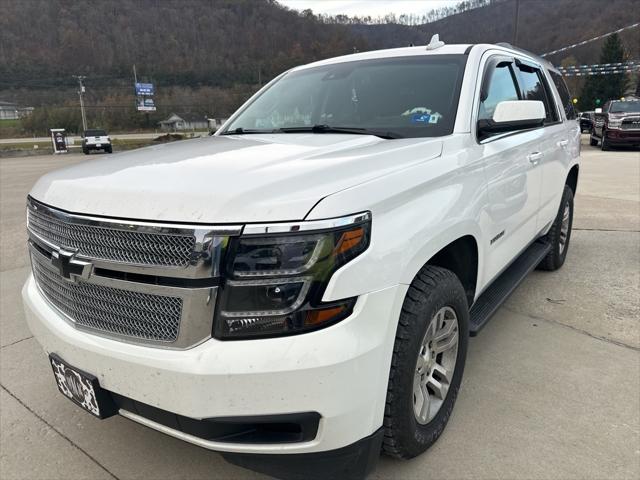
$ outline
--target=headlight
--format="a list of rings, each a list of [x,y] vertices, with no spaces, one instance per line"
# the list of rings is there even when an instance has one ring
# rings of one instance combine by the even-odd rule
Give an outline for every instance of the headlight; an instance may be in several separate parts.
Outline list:
[[[622,119],[611,119],[610,121],[609,119],[608,126],[610,128],[620,128],[622,123]]]
[[[322,303],[322,296],[333,273],[366,250],[369,246],[371,225],[369,212],[348,217],[349,222],[342,222],[338,218],[331,228],[296,233],[250,234],[233,239],[229,247],[225,270],[225,280],[220,287],[214,334],[217,338],[232,339],[287,335],[313,330],[334,324],[350,315],[355,302],[355,298],[328,303]]]

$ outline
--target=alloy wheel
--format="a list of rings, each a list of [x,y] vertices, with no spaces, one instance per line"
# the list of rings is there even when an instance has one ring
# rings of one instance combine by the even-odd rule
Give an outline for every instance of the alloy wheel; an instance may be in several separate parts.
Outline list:
[[[430,321],[420,346],[415,371],[413,389],[413,404],[415,417],[418,423],[425,425],[435,417],[445,400],[454,374],[457,359],[459,334],[458,319],[454,310],[448,306],[440,309]]]

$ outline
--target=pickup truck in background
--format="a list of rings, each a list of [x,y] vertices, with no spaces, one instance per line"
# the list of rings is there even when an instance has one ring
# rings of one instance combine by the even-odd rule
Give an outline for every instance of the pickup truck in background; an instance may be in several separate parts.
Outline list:
[[[60,393],[100,419],[118,414],[169,435],[221,453],[229,461],[276,477],[305,479],[364,478],[373,468],[381,451],[396,458],[411,459],[428,449],[443,432],[458,396],[473,394],[460,389],[470,336],[475,336],[532,269],[553,271],[563,266],[569,249],[579,168],[580,130],[568,90],[558,70],[542,58],[505,44],[446,45],[436,37],[429,45],[360,53],[300,66],[281,74],[252,97],[212,136],[126,152],[47,174],[36,183],[26,201],[32,273],[22,291],[28,325],[48,355]]]
[[[640,147],[640,101],[636,100],[612,100],[605,103],[602,109],[596,109],[592,125],[590,136],[590,145],[593,146],[600,144],[602,150],[605,151],[617,146],[631,146]]]

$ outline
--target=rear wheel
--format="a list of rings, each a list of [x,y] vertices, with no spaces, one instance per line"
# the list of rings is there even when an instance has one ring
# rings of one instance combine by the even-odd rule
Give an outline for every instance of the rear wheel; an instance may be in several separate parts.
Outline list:
[[[397,458],[413,458],[428,449],[439,437],[447,424],[455,403],[463,374],[467,351],[469,314],[466,293],[457,276],[451,271],[436,266],[425,266],[418,274],[409,288],[398,324],[390,374],[384,420],[384,452]]]
[[[539,269],[551,271],[557,270],[564,264],[569,246],[572,228],[573,212],[574,203],[573,200],[573,193],[570,187],[565,185],[560,207],[556,218],[551,228],[546,236],[547,241],[551,244],[551,249],[547,255],[538,266]]]
[[[89,153],[90,153],[88,148],[83,147],[83,149],[82,150],[85,155],[89,155]]]
[[[112,152],[112,146],[109,146],[105,148],[105,152],[111,154]]]

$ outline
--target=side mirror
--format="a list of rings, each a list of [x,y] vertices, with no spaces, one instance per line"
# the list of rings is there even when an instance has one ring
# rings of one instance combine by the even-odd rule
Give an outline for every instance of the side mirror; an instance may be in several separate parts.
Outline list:
[[[602,113],[603,109],[602,111],[602,108],[596,108],[594,111],[594,112],[599,114]]]
[[[514,101],[503,101],[498,103],[491,119],[478,121],[478,136],[482,139],[494,134],[509,132],[539,127],[543,125],[546,115],[543,102],[532,100],[518,100]]]

